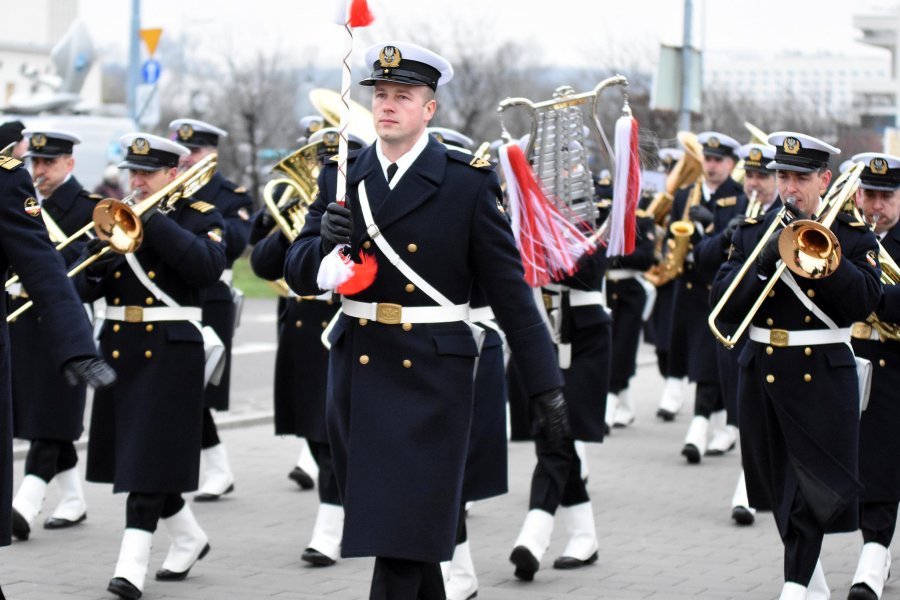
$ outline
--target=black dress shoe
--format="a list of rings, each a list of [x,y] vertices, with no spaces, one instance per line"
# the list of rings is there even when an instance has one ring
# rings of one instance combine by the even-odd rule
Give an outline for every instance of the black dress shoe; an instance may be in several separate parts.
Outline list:
[[[747,526],[753,524],[755,520],[755,516],[748,508],[741,506],[735,506],[732,511],[731,518],[739,525]]]
[[[299,466],[295,466],[287,477],[297,483],[301,489],[306,490],[313,489],[315,485],[313,478],[301,468]]]
[[[553,569],[558,569],[567,570],[580,568],[592,564],[598,560],[598,552],[596,551],[585,560],[583,560],[567,556],[561,556],[556,559],[553,564]]]
[[[216,501],[222,496],[226,494],[230,493],[234,491],[234,485],[232,484],[221,494],[201,493],[194,496],[194,501],[201,502],[207,502]]]
[[[335,560],[313,548],[307,547],[302,554],[302,560],[318,567],[325,567],[334,565],[336,562]]]
[[[685,444],[681,454],[686,457],[688,464],[699,464],[701,461],[701,454],[699,450],[695,445],[691,444]]]
[[[81,516],[74,520],[70,520],[61,518],[50,517],[46,519],[43,525],[44,529],[61,529],[71,527],[80,523],[86,519],[86,513],[81,515]]]
[[[15,538],[22,541],[28,540],[30,535],[30,526],[22,515],[14,508],[12,510],[12,533]]]
[[[848,600],[878,600],[877,594],[865,583],[856,583],[850,589],[848,595]]]
[[[675,420],[675,414],[667,410],[663,409],[659,409],[656,414],[656,416],[665,422],[670,422]]]
[[[532,581],[536,572],[539,568],[539,562],[535,556],[524,546],[515,547],[510,556],[510,561],[514,564],[516,568],[514,573],[515,577],[523,581]]]
[[[114,577],[109,582],[107,590],[116,595],[127,600],[136,600],[142,597],[142,593],[139,589],[126,579],[121,577]]]
[[[176,572],[165,569],[161,569],[156,572],[155,579],[161,581],[180,581],[185,579],[193,565],[182,572]],[[211,546],[207,543],[197,558],[198,561],[202,559],[207,555],[211,548]]]

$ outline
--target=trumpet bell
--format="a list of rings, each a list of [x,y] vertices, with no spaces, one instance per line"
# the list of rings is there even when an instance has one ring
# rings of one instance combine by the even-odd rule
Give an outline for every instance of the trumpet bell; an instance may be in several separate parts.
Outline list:
[[[143,225],[140,219],[129,205],[119,200],[109,198],[99,201],[96,205],[93,212],[93,220],[97,237],[108,242],[111,249],[118,253],[128,253],[136,251],[143,241]]]
[[[786,226],[779,236],[778,245],[781,258],[788,269],[795,274],[808,279],[819,279],[831,275],[839,265],[841,258],[841,251],[839,242],[833,232],[828,228],[815,221],[809,220],[798,220]]]

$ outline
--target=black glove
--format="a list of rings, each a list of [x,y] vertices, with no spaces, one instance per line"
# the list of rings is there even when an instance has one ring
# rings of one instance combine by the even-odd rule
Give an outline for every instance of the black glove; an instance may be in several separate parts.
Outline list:
[[[64,375],[68,384],[74,386],[80,383],[84,383],[96,389],[101,389],[112,385],[116,380],[116,373],[104,360],[97,358],[77,358],[70,361],[64,365],[63,370]]]
[[[776,268],[776,263],[780,258],[778,246],[779,235],[776,233],[769,239],[757,257],[757,271],[759,275],[767,278],[773,274]]]
[[[746,220],[744,216],[734,216],[728,223],[722,232],[722,245],[724,249],[731,245],[733,235],[738,227]]]
[[[551,442],[560,442],[570,436],[570,428],[568,418],[568,408],[561,389],[556,389],[541,394],[532,398],[535,424],[539,427],[543,434],[544,439]]]
[[[109,250],[85,269],[86,275],[93,278],[103,278],[107,273],[111,265],[118,257],[117,253]],[[93,238],[86,243],[85,250],[85,255],[88,259],[93,256],[109,245],[107,241],[97,238]]]
[[[691,221],[700,223],[704,229],[713,222],[714,216],[711,210],[704,206],[700,205],[697,205],[690,208],[688,214]]]
[[[321,218],[320,234],[323,250],[327,255],[336,245],[349,243],[352,230],[352,215],[350,209],[333,202],[327,205],[326,211]]]

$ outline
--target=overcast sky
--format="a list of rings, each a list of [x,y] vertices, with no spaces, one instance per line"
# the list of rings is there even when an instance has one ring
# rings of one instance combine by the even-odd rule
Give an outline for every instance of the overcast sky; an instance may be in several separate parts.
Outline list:
[[[592,59],[593,49],[622,48],[641,62],[654,61],[659,43],[680,44],[683,26],[683,0],[368,0],[377,20],[371,27],[357,31],[357,46],[360,50],[375,42],[399,37],[423,25],[447,36],[464,27],[484,46],[511,39],[539,47],[539,57],[548,62],[584,64]],[[312,0],[225,0],[192,2],[188,0],[142,0],[142,27],[163,27],[165,36],[189,35],[196,40],[198,51],[207,54],[235,53],[251,55],[259,49],[301,52],[309,43],[317,46],[316,61],[339,65],[344,41],[343,30],[332,23],[334,1]],[[886,55],[882,52],[855,42],[861,36],[852,26],[853,15],[865,12],[894,10],[898,2],[882,0],[753,0],[745,3],[732,0],[694,0],[695,26],[694,44],[704,46],[708,56],[725,51],[745,51],[770,56],[785,52],[830,52],[843,55]],[[131,1],[79,0],[82,13],[99,46],[126,49]]]

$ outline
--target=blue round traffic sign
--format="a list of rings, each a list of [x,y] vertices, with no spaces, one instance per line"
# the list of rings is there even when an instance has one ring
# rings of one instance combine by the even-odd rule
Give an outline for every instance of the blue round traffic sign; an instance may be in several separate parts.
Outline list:
[[[159,61],[151,58],[145,61],[141,67],[142,81],[147,84],[155,84],[159,78],[161,71],[161,65]]]

